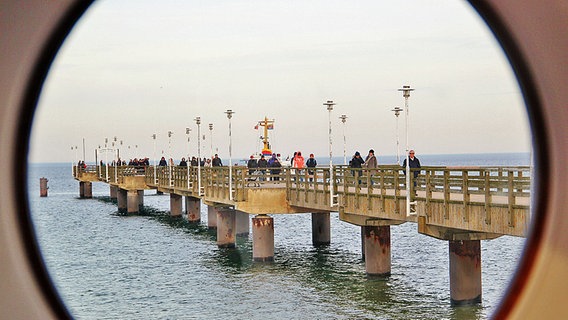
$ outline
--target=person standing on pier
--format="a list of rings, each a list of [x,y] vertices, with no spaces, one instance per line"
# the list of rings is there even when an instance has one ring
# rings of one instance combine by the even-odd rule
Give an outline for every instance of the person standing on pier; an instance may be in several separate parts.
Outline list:
[[[162,156],[160,162],[159,161],[159,166],[167,166],[167,162],[165,158],[165,157]]]
[[[305,167],[305,164],[304,159],[300,151],[298,151],[293,159],[293,167],[296,168],[300,169]],[[304,180],[302,176],[303,174],[303,170],[299,170],[298,169],[297,174],[300,175],[300,181],[302,181],[303,183]]]
[[[271,168],[270,171],[271,176],[273,176],[273,181],[280,181],[279,176],[281,172],[281,166],[282,166],[277,156],[274,160],[270,165]]]
[[[402,165],[404,174],[406,175],[406,169],[405,171],[407,159],[409,162],[409,168],[413,171],[412,169],[421,168],[421,165],[419,159],[415,157],[415,151],[410,149],[408,158],[404,160]],[[418,176],[420,172],[420,170],[416,170],[413,172],[413,176],[410,176],[413,178],[414,194],[415,196],[416,194],[416,189],[415,189],[417,185],[416,179]]]
[[[258,161],[258,167],[261,175],[260,177],[260,181],[265,181],[264,175],[266,174],[266,169],[268,166],[268,161],[266,160],[264,155],[261,155],[261,157]]]
[[[222,162],[220,158],[219,159],[218,154],[215,154],[215,155],[212,161],[212,165],[213,167],[222,166]]]
[[[186,163],[185,157],[182,157],[181,162],[180,160],[179,166],[183,166],[186,167],[187,165],[187,161]]]
[[[370,183],[372,186],[373,182],[372,177],[375,172],[378,165],[378,161],[374,153],[374,149],[371,149],[366,157],[364,165],[367,170],[368,174],[370,178]]]
[[[314,168],[317,166],[317,162],[315,158],[314,159],[314,154],[310,154],[310,155],[307,161],[306,162],[306,166],[309,168]],[[314,170],[312,170],[308,169],[308,173],[310,176],[309,181],[312,182],[313,180]]]
[[[361,158],[360,154],[357,150],[349,163],[350,167],[356,169],[361,169],[363,164],[366,162]],[[362,184],[361,183],[361,179],[360,178],[362,174],[362,170],[352,170],[352,175],[355,176],[359,177],[358,181],[358,185]]]
[[[252,176],[256,170],[256,169],[258,166],[257,161],[254,157],[254,155],[251,155],[249,160],[247,162],[247,166],[249,170],[249,175],[251,175]]]

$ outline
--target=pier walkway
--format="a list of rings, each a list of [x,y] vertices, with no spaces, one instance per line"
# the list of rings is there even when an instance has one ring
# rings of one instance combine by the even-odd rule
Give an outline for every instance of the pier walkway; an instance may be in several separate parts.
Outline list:
[[[253,259],[260,261],[271,261],[274,255],[274,239],[273,218],[267,215],[306,213],[312,213],[312,237],[314,244],[330,244],[330,212],[338,212],[341,221],[361,226],[362,253],[366,263],[366,270],[369,275],[390,275],[390,226],[410,222],[418,223],[418,233],[449,241],[450,255],[450,287],[452,303],[468,303],[481,301],[481,259],[480,240],[493,239],[503,235],[526,237],[530,219],[530,167],[422,167],[418,176],[410,185],[410,206],[408,206],[404,172],[400,166],[383,165],[375,169],[355,169],[344,166],[324,167],[300,169],[282,167],[279,172],[252,170],[242,166],[224,167],[198,167],[166,166],[161,167],[101,166],[73,167],[73,175],[80,183],[80,197],[91,198],[91,182],[104,182],[110,185],[111,197],[117,198],[119,210],[131,213],[137,212],[143,203],[144,189],[151,189],[170,194],[171,216],[182,216],[182,197],[185,197],[185,212],[189,221],[200,222],[200,207],[202,202],[209,207],[208,226],[217,229],[218,246],[235,246],[235,234],[250,231],[249,221],[253,221]]]

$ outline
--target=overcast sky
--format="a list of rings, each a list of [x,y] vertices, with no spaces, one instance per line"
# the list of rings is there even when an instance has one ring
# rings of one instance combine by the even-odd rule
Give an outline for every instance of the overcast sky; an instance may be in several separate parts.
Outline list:
[[[343,128],[346,136],[348,154],[374,148],[378,156],[396,154],[396,119],[391,109],[396,106],[405,107],[400,88],[408,84],[414,89],[409,100],[410,146],[420,154],[530,152],[530,134],[525,108],[518,85],[507,60],[490,31],[467,3],[454,0],[374,1],[131,1],[96,1],[78,23],[56,57],[43,89],[34,122],[29,161],[34,162],[70,162],[82,157],[82,144],[85,139],[87,162],[94,162],[94,149],[104,145],[105,139],[122,141],[122,158],[171,156],[177,160],[188,154],[197,155],[197,126],[193,118],[201,116],[202,155],[209,155],[211,147],[223,158],[228,158],[228,120],[224,112],[228,109],[235,111],[232,120],[232,158],[244,158],[260,149],[260,132],[253,128],[265,116],[276,121],[270,134],[273,151],[286,156],[297,150],[323,157],[329,156],[328,113],[323,103],[330,99],[336,103],[332,116],[333,154],[343,156]],[[405,147],[405,117],[398,118],[401,150]],[[344,127],[339,118],[342,113],[349,117]],[[186,127],[192,128],[189,144]],[[167,136],[168,130],[174,132],[170,141]],[[157,136],[154,153],[154,132]]]

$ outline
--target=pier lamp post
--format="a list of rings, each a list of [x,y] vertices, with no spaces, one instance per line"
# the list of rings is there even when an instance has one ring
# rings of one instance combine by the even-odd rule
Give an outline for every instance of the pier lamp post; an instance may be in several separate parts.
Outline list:
[[[212,136],[213,128],[213,123],[209,123],[210,139],[210,157],[213,156],[213,151],[211,150],[213,150],[212,146],[213,142]]]
[[[73,174],[73,169],[77,164],[78,167],[77,153],[77,151],[75,151],[75,153],[74,160],[73,160],[71,168],[72,168],[72,172]],[[73,154],[73,150],[76,149],[74,146],[71,146],[71,151]],[[78,168],[77,166],[77,171],[78,169]]]
[[[403,109],[397,106],[396,106],[390,111],[393,111],[395,115],[396,119],[396,148],[397,164],[400,165],[400,156],[399,137],[399,126],[398,119],[401,111],[403,111]]]
[[[109,180],[109,176],[108,171],[109,167],[108,162],[108,138],[105,138],[105,165],[106,167],[105,174],[106,181],[108,184]]]
[[[231,120],[232,116],[235,112],[230,109],[229,109],[225,112],[226,114],[228,119],[229,131],[229,200],[233,201],[232,182],[232,135]]]
[[[409,85],[405,85],[400,89],[397,90],[403,92],[403,96],[405,100],[405,115],[406,147],[405,155],[406,159],[406,211],[407,217],[410,213],[410,187],[411,175],[409,163],[409,111],[408,100],[410,96],[410,92],[415,89],[411,89]]]
[[[187,172],[187,187],[189,190],[190,186],[190,152],[191,154],[190,147],[190,138],[191,128],[187,127],[186,128],[186,133],[187,137],[188,147],[187,168],[186,166]]]
[[[172,159],[171,154],[171,137],[173,133],[172,131],[168,131],[168,159],[167,163],[169,171],[169,185],[171,188],[172,184],[172,164],[170,160]]]
[[[329,122],[329,163],[330,176],[329,180],[330,194],[330,206],[333,206],[334,201],[333,182],[334,178],[333,177],[333,172],[332,151],[332,130],[331,113],[335,104],[333,101],[329,100],[327,102],[323,103],[327,108],[328,112]]]
[[[113,143],[112,141],[111,144],[112,155],[114,158],[113,163],[114,161],[114,181],[117,182],[118,178],[117,180],[118,172],[117,174],[118,168],[118,163],[116,155],[116,150],[115,146],[117,138],[115,135]]]
[[[201,164],[200,166],[201,161],[201,157],[200,150],[201,150],[200,143],[200,136],[201,138],[200,129],[201,120],[200,116],[198,116],[194,119],[197,125],[198,129],[197,139],[198,143],[198,190],[198,194],[201,195]]]
[[[157,175],[156,160],[156,142],[157,134],[153,133],[151,137],[152,137],[153,141],[153,155],[154,173],[154,182],[156,185],[157,181],[157,178],[156,173]]]
[[[347,117],[345,114],[343,114],[338,118],[340,118],[342,123],[343,123],[343,151],[344,165],[348,164],[347,163],[346,158],[346,142],[345,129],[345,125]]]
[[[86,161],[85,144],[85,138],[83,138],[82,141],[82,145],[83,161],[87,162]]]

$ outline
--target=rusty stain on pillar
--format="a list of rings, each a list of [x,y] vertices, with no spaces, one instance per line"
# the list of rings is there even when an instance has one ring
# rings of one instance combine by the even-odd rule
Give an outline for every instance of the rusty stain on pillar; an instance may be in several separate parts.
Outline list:
[[[361,248],[362,260],[365,261],[365,226],[361,226],[360,228],[361,236]]]
[[[138,200],[139,210],[142,210],[144,206],[144,190],[138,190]]]
[[[170,193],[170,215],[173,217],[181,217],[182,213],[182,196],[176,194]]]
[[[234,248],[236,245],[236,237],[235,233],[236,221],[236,213],[234,209],[226,208],[219,208],[217,214],[217,243],[218,247],[225,248]]]
[[[139,206],[138,191],[136,190],[128,190],[127,193],[127,213],[130,214],[138,213],[139,211]]]
[[[40,179],[40,197],[47,197],[48,195],[48,187],[47,185],[48,179],[43,177],[41,178]]]
[[[248,236],[250,232],[250,227],[249,214],[245,212],[240,211],[236,211],[236,232],[237,236]]]
[[[274,261],[274,227],[273,218],[266,215],[258,215],[252,218],[253,247],[253,260],[261,262]]]
[[[456,241],[449,241],[450,284],[450,296],[452,305],[466,305],[481,303],[482,288],[481,267],[481,249],[480,240],[460,240]]]
[[[331,233],[330,222],[330,212],[324,213],[312,213],[312,239],[313,245],[326,245],[330,244]]]
[[[218,209],[211,205],[208,205],[208,219],[207,224],[209,229],[216,229],[217,227],[217,217]]]
[[[365,263],[367,275],[374,276],[389,276],[391,273],[391,251],[390,230],[390,226],[364,226],[365,234]]]
[[[187,218],[189,222],[196,222],[196,223],[200,222],[201,218],[201,202],[199,198],[192,197],[186,196],[185,198],[185,202]]]
[[[110,198],[113,199],[117,199],[118,186],[110,185]]]
[[[127,191],[123,189],[118,189],[117,196],[118,196],[117,199],[118,211],[122,213],[125,213],[127,208]]]

